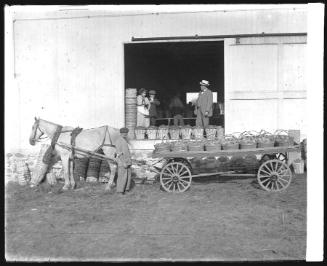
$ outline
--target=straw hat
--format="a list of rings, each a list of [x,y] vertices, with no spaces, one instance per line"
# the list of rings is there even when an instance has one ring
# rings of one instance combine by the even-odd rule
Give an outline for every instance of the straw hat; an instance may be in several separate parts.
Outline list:
[[[209,86],[210,85],[209,81],[205,80],[201,80],[200,83],[200,85],[205,86]]]

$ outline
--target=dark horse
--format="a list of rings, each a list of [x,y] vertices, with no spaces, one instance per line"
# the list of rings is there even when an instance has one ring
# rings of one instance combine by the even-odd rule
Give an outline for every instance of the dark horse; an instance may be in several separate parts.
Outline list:
[[[36,117],[33,125],[29,140],[30,144],[34,145],[38,142],[46,138],[50,138],[52,149],[51,153],[52,159],[52,163],[54,163],[61,159],[64,172],[64,176],[65,182],[63,190],[67,190],[70,186],[73,190],[76,186],[70,166],[70,159],[72,155],[71,143],[72,133],[75,128],[67,126],[64,127],[59,125]],[[87,156],[85,152],[83,152],[78,148],[91,152],[96,152],[100,149],[102,149],[106,157],[111,158],[107,160],[110,166],[111,172],[110,179],[105,189],[110,189],[112,184],[117,167],[114,162],[116,153],[115,144],[117,140],[122,138],[118,129],[107,126],[102,126],[102,127],[87,129],[84,130],[80,129],[80,131],[76,137],[75,142],[74,156],[78,158]]]

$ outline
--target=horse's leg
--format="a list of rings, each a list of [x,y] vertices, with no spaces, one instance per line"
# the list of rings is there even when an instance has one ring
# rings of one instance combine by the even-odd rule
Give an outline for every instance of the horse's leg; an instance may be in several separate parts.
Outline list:
[[[70,185],[69,168],[69,160],[70,156],[69,153],[63,153],[61,156],[62,162],[62,166],[64,171],[64,175],[65,183],[62,189],[64,190],[68,190]]]
[[[73,174],[73,159],[69,159],[69,175],[71,187],[73,189],[77,188],[76,187],[76,185],[75,180]]]
[[[109,180],[105,188],[105,190],[111,190],[112,187],[114,182],[114,178],[117,170],[117,165],[113,163],[110,161],[108,161],[108,163],[110,167],[110,173]]]

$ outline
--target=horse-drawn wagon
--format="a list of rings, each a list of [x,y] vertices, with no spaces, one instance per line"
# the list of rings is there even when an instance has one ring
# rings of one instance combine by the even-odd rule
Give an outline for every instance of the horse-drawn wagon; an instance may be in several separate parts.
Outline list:
[[[292,141],[288,141],[276,147],[276,143],[271,145],[264,145],[252,142],[252,145],[243,145],[243,148],[239,149],[238,144],[233,144],[230,149],[223,149],[219,148],[215,149],[196,151],[188,149],[183,149],[179,151],[161,150],[155,150],[152,155],[153,158],[160,158],[166,162],[158,173],[161,185],[164,190],[168,192],[183,192],[191,187],[192,178],[207,176],[229,176],[242,177],[240,176],[256,177],[259,184],[265,191],[281,191],[286,189],[290,184],[292,179],[293,173],[289,165],[289,153],[300,151],[300,146]],[[218,171],[195,174],[192,165],[191,160],[195,158],[205,159],[214,157],[218,159],[221,157],[228,158],[244,158],[252,155],[256,157],[258,162],[251,165],[235,166],[231,165],[222,169],[217,168]]]

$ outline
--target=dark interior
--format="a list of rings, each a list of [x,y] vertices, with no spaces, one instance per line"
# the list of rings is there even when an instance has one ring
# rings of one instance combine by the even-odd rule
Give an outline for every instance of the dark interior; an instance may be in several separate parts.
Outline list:
[[[157,97],[161,102],[160,106],[164,112],[168,109],[167,105],[176,92],[180,92],[181,100],[186,104],[186,92],[197,92],[200,90],[199,81],[203,79],[210,81],[210,90],[218,93],[218,102],[224,102],[224,41],[196,41],[194,42],[173,42],[137,43],[125,44],[125,88],[144,88],[148,90],[156,90]],[[223,117],[216,114],[216,118],[212,118],[212,124],[223,124]]]

